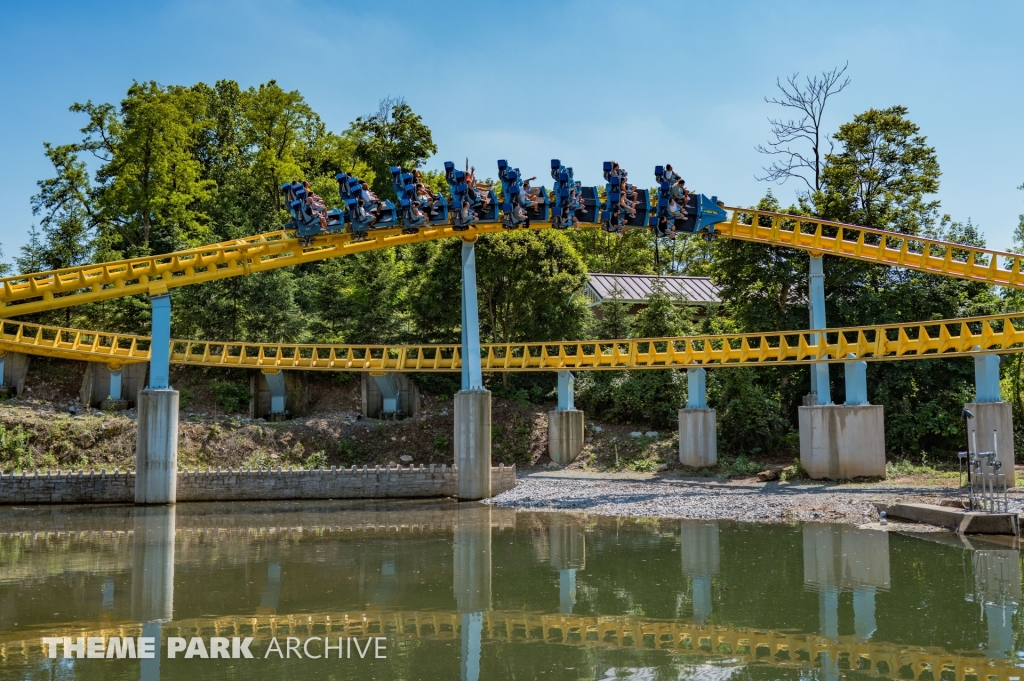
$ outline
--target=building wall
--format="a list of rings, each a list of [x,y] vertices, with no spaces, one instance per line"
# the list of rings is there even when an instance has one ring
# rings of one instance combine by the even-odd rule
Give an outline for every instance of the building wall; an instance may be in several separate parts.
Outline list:
[[[295,500],[300,499],[416,498],[453,497],[458,493],[457,466],[421,466],[332,469],[301,470],[270,470],[178,471],[177,501]],[[135,472],[118,472],[112,473],[91,471],[74,473],[0,474],[0,504],[49,504],[134,503]],[[491,467],[492,494],[498,494],[516,486],[516,467]]]

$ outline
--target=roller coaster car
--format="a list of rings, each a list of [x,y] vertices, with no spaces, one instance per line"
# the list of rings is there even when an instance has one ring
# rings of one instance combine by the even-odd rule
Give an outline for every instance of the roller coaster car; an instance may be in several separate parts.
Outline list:
[[[453,162],[447,161],[444,163],[446,180],[448,182],[452,197],[450,212],[451,217],[450,221],[455,231],[466,231],[473,223],[495,223],[499,221],[498,202],[494,190],[488,190],[488,200],[486,208],[477,188],[469,186],[468,178],[466,172],[455,169]],[[468,211],[464,206],[464,202],[469,202]]]
[[[345,217],[355,238],[364,238],[369,230],[394,227],[398,222],[396,209],[392,202],[386,200],[374,202],[372,206],[366,206],[360,197],[362,189],[360,182],[356,177],[343,173],[337,173],[336,178],[339,184],[339,193],[345,204]]]
[[[416,234],[420,227],[428,226],[430,221],[447,222],[448,218],[448,204],[443,196],[431,194],[431,198],[427,199],[419,195],[413,174],[402,172],[401,167],[390,167],[392,178],[392,184],[398,198],[398,207],[404,234]]]
[[[580,183],[574,181],[572,168],[562,165],[559,159],[551,159],[551,176],[554,180],[553,193],[553,199],[550,210],[552,226],[557,229],[564,229],[574,226],[575,222],[580,221],[586,222],[589,215],[590,221],[596,221],[600,209],[598,196],[596,187],[582,187]]]
[[[302,183],[285,183],[281,186],[287,208],[292,217],[291,221],[285,225],[285,229],[295,229],[301,246],[311,245],[314,237],[324,233],[323,225],[319,216],[308,202],[308,195]],[[344,230],[345,222],[345,213],[337,208],[325,212],[327,233],[335,233]]]

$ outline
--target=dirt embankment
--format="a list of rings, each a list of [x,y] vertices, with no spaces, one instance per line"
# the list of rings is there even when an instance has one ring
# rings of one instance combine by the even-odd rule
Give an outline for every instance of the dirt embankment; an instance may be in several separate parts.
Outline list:
[[[179,463],[180,467],[314,466],[384,465],[390,462],[452,464],[453,402],[450,396],[421,394],[422,411],[414,417],[396,422],[361,418],[359,381],[354,375],[311,375],[308,384],[309,415],[280,423],[248,418],[244,401],[235,400],[236,413],[226,413],[218,406],[217,391],[227,385],[244,396],[249,374],[240,370],[210,370],[174,366],[171,379],[181,396]],[[85,408],[77,401],[85,365],[77,362],[33,359],[23,395],[0,402],[0,469],[6,471],[39,469],[133,469],[137,418],[134,411],[109,413]],[[671,459],[678,442],[674,433],[655,433],[638,427],[588,422],[584,453],[569,467],[592,470],[619,469],[648,471]],[[494,463],[517,464],[521,469],[547,465],[547,413],[554,405],[525,404],[494,396],[492,410],[492,454]]]

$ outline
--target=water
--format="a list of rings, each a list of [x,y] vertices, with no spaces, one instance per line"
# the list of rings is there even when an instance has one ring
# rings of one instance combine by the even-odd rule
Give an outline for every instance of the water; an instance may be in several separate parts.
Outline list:
[[[23,679],[475,679],[884,678],[921,679],[1018,679],[1022,643],[1020,554],[1012,542],[965,541],[943,534],[923,538],[826,524],[776,525],[590,517],[518,512],[472,504],[410,502],[381,504],[316,503],[188,504],[162,509],[64,507],[0,509],[0,677]],[[151,659],[65,659],[60,646],[51,660],[43,637],[98,638],[104,652],[111,637],[154,638],[160,654]],[[167,659],[170,644],[190,645],[194,636],[208,655],[215,638],[245,642],[254,659],[205,659],[187,649]],[[321,654],[325,635],[332,647],[330,659],[296,656]]]

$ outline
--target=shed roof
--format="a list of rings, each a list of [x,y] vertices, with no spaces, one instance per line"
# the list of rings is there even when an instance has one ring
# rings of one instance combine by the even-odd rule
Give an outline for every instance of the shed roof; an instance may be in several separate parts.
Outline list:
[[[690,304],[703,305],[720,303],[719,290],[707,277],[618,274],[590,273],[588,277],[588,293],[593,305],[598,305],[608,299],[614,298],[613,292],[616,288],[620,291],[619,298],[624,303],[645,303],[652,293],[655,280],[660,281],[668,294],[682,295]]]

